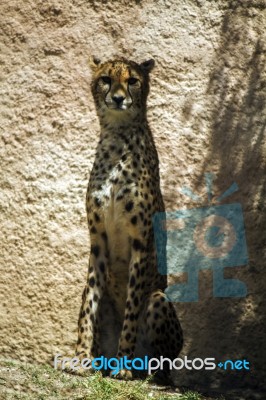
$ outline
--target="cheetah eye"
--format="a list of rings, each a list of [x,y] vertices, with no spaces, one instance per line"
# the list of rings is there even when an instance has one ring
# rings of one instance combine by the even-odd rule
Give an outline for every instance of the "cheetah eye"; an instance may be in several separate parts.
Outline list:
[[[111,78],[107,76],[102,76],[101,79],[105,84],[111,84]]]
[[[128,79],[128,83],[129,85],[133,85],[137,83],[138,79],[137,79],[133,77],[132,77]]]

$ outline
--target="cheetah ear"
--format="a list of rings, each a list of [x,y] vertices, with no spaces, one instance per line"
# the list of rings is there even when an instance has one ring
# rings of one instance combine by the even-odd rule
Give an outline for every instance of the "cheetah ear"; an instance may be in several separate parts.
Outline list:
[[[89,60],[89,65],[93,72],[94,71],[97,69],[101,62],[100,59],[96,58],[98,57],[92,56],[91,56]]]
[[[141,69],[145,72],[148,73],[152,70],[155,64],[155,61],[152,59],[149,60],[144,62],[140,64]]]

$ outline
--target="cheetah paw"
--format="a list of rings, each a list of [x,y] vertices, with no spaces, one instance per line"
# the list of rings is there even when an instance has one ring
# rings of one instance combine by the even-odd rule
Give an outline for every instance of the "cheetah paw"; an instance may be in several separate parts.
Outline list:
[[[73,365],[70,363],[72,362],[65,362],[63,367],[62,370],[64,372],[75,375],[82,376],[88,376],[95,372],[93,368],[89,368],[77,367],[73,368]]]
[[[117,374],[114,374],[110,373],[110,375],[112,378],[124,380],[132,380],[133,378],[132,372],[129,370],[124,369],[120,370]]]

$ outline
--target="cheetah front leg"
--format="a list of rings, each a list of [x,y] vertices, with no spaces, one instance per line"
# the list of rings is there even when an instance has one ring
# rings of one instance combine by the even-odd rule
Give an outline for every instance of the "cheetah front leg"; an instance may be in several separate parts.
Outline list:
[[[119,359],[126,355],[128,359],[132,359],[134,356],[137,334],[138,320],[141,310],[144,293],[144,272],[147,267],[147,262],[148,258],[146,248],[141,241],[137,239],[133,239],[132,244],[131,259],[129,267],[129,278],[127,290],[127,295],[124,319],[123,325],[119,341],[117,357]],[[128,380],[132,379],[132,372],[127,369],[121,369],[118,374],[111,376],[115,378]]]
[[[99,304],[103,293],[106,281],[107,265],[106,235],[104,233],[100,234],[91,233],[91,249],[87,281],[83,294],[78,326],[78,339],[76,349],[76,354],[81,360],[85,358],[93,359],[99,355],[99,340],[98,317]]]

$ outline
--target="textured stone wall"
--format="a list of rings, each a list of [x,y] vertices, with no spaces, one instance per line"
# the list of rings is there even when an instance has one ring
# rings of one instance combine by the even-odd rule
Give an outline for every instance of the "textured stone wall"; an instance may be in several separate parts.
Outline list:
[[[149,119],[160,157],[162,186],[167,210],[200,206],[179,192],[186,185],[203,198],[203,205],[207,205],[204,173],[215,173],[214,193],[219,196],[235,181],[240,189],[223,203],[240,202],[243,208],[250,263],[246,267],[227,268],[225,277],[237,277],[247,284],[249,295],[244,299],[212,298],[212,271],[200,271],[200,300],[196,303],[176,303],[184,331],[186,344],[183,353],[191,357],[248,358],[253,369],[246,373],[183,372],[178,374],[176,383],[207,388],[247,384],[262,384],[265,371],[265,286],[266,237],[265,232],[266,218],[265,207],[266,189],[265,102],[266,98],[265,53],[266,6],[263,0],[242,1],[210,0],[137,0],[133,1],[53,0],[8,0],[0,3],[0,127],[1,131],[0,162],[0,236],[1,354],[6,357],[30,361],[49,362],[57,351],[65,355],[72,353],[76,337],[78,314],[88,261],[89,241],[85,211],[85,194],[90,170],[92,166],[99,128],[90,90],[89,56],[93,54],[104,60],[122,55],[139,62],[152,57],[157,61],[152,75],[149,102]]]

